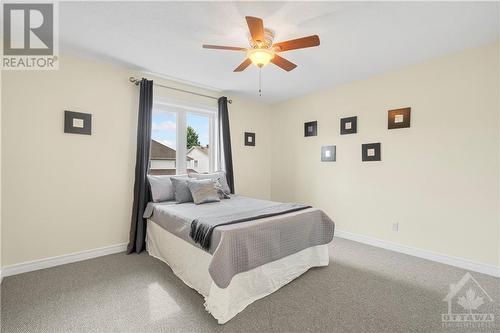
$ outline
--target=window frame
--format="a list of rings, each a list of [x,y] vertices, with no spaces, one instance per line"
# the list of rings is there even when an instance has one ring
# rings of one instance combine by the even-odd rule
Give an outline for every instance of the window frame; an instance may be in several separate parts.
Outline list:
[[[161,96],[162,97],[155,97],[153,103],[153,112],[158,109],[176,113],[176,175],[187,174],[187,114],[193,114],[203,116],[207,116],[209,121],[209,172],[214,172],[218,167],[217,162],[218,138],[217,117],[217,108],[204,105],[198,105]]]

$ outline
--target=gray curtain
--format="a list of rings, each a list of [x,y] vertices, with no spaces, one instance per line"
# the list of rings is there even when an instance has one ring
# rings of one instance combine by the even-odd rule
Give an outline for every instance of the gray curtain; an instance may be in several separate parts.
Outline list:
[[[218,115],[219,149],[219,165],[222,170],[226,172],[227,181],[232,194],[234,192],[234,183],[233,168],[231,147],[230,130],[228,110],[228,105],[227,97],[220,97],[218,100]]]
[[[146,221],[142,216],[146,206],[150,199],[150,191],[147,176],[150,149],[152,116],[153,96],[153,81],[147,80],[143,78],[140,83],[140,94],[138,115],[137,136],[137,146],[135,172],[134,195],[129,242],[127,249],[128,254],[133,252],[140,253],[145,249]]]

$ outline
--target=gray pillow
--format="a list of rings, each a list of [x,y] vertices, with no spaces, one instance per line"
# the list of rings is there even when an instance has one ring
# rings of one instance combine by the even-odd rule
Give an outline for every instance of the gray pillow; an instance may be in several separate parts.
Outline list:
[[[214,184],[217,191],[220,199],[230,199],[230,198],[229,194],[226,194],[226,192],[224,190],[223,186],[222,186],[219,178],[215,179],[213,179]]]
[[[175,198],[173,186],[171,180],[170,181],[171,176],[153,175],[148,175],[147,177],[150,184],[152,198],[154,202],[160,202],[172,200]]]
[[[173,186],[175,198],[175,201],[178,203],[192,202],[193,198],[189,189],[188,184],[189,178],[179,177],[171,177],[171,181]]]
[[[189,180],[187,183],[195,204],[200,204],[212,202],[216,202],[220,201],[219,195],[215,185],[215,181],[211,179],[204,180]]]
[[[189,176],[190,177],[198,179],[219,179],[220,182],[222,186],[223,190],[226,195],[230,195],[230,189],[228,184],[227,181],[225,172],[221,171],[217,171],[219,172],[209,173],[200,174],[196,173],[190,173]]]

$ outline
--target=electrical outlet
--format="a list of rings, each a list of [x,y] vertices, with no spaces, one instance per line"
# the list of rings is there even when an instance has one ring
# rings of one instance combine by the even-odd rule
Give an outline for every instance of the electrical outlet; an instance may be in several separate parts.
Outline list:
[[[395,232],[399,231],[399,222],[395,222],[397,223],[393,223],[392,226],[392,231],[396,231]]]

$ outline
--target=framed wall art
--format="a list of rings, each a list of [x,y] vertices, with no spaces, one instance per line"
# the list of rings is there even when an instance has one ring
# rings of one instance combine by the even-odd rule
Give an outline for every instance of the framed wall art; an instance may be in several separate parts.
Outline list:
[[[408,108],[403,108],[391,110],[388,111],[388,129],[391,129],[406,128],[410,127],[411,109],[410,107],[406,107]]]
[[[335,145],[331,145],[329,146],[322,146],[321,149],[321,161],[324,162],[332,162],[336,161],[336,147]]]
[[[83,113],[64,110],[64,133],[78,134],[91,135],[92,119],[92,115],[88,113]]]
[[[317,126],[317,121],[310,121],[312,122],[308,122],[304,123],[304,136],[307,137],[313,136],[317,136],[317,131],[318,133]]]
[[[362,144],[362,161],[381,161],[381,143],[368,143],[366,144]]]
[[[244,145],[247,146],[255,146],[255,133],[247,132],[245,132],[244,135]]]
[[[357,132],[357,116],[355,116],[351,117],[341,118],[340,123],[340,133],[341,135],[358,133]]]

